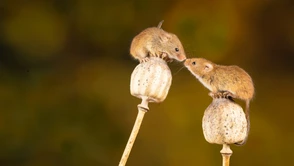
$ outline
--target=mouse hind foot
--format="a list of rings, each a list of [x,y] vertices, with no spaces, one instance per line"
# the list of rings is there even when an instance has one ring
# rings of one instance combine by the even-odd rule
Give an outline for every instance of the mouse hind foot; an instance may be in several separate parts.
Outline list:
[[[234,96],[231,92],[225,91],[220,91],[216,92],[210,92],[209,95],[210,97],[215,98],[223,98],[233,100]]]
[[[144,57],[146,58],[140,59],[140,63],[144,63],[150,61],[149,57]]]

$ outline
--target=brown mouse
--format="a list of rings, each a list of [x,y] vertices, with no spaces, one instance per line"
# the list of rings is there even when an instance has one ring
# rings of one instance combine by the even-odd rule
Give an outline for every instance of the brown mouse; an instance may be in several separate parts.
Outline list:
[[[144,30],[136,36],[133,38],[130,49],[130,53],[134,58],[139,60],[141,62],[148,61],[150,56],[160,57],[167,60],[167,61],[171,61],[174,59],[180,61],[182,61],[186,59],[186,57],[184,49],[178,37],[174,34],[167,32],[160,28],[163,22],[162,20],[157,27],[154,27],[148,28]]]
[[[235,143],[238,145],[242,145],[246,143],[248,136],[250,128],[250,123],[249,108],[250,102],[254,95],[254,87],[253,82],[251,78],[248,73],[241,68],[237,66],[228,66],[218,65],[211,62],[203,58],[191,58],[186,60],[184,64],[189,71],[207,88],[211,91],[209,95],[212,97],[222,96],[230,99],[234,98],[242,100],[246,102],[246,108],[245,112],[247,121],[247,135],[245,139],[240,143]]]

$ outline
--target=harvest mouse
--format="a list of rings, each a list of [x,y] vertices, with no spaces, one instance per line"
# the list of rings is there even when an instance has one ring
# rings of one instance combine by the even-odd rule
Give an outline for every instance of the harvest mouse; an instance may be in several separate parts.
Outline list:
[[[234,98],[242,100],[246,102],[246,111],[245,111],[247,122],[247,134],[245,139],[241,142],[235,144],[240,145],[245,144],[247,140],[250,128],[249,104],[254,94],[254,87],[253,82],[250,76],[244,70],[237,66],[228,66],[218,65],[211,62],[203,58],[191,58],[186,60],[184,64],[189,71],[207,88],[211,91],[209,94],[212,97],[216,97],[220,96],[228,98]]]
[[[162,20],[157,27],[151,27],[144,30],[143,31],[133,38],[130,49],[130,53],[134,58],[139,60],[141,64],[141,62],[143,62],[148,61],[150,56],[160,57],[167,60],[167,61],[171,61],[174,59],[180,61],[182,61],[186,59],[186,57],[184,49],[178,37],[174,34],[167,32],[160,28],[163,22]]]

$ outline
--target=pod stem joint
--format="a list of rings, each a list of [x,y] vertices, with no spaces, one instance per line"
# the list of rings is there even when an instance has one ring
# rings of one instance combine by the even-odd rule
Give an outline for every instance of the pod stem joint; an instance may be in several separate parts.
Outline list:
[[[233,152],[232,151],[230,148],[230,145],[226,144],[223,144],[223,147],[221,151],[219,152],[223,155],[222,156],[223,161],[222,166],[229,166],[230,164],[230,158]]]

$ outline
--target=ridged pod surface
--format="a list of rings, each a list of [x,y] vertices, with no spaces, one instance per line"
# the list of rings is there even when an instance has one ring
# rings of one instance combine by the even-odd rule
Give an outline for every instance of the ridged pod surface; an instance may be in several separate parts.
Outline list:
[[[148,97],[148,101],[150,102],[154,102],[158,103],[164,101],[168,93],[171,84],[172,78],[171,72],[167,64],[163,59],[155,57],[150,57],[150,60],[146,62],[138,64],[133,72],[131,76],[130,90],[132,95],[136,97],[141,98]]]
[[[202,125],[204,136],[207,142],[211,143],[220,144],[232,144],[237,143],[242,141],[246,138],[247,130],[247,123],[245,115],[241,106],[240,106],[233,101],[223,98],[215,98],[205,111],[202,121]]]

